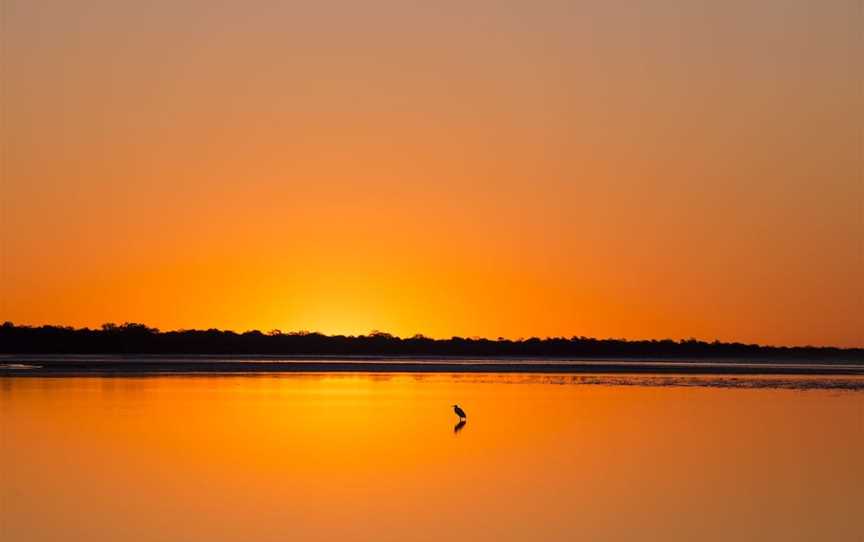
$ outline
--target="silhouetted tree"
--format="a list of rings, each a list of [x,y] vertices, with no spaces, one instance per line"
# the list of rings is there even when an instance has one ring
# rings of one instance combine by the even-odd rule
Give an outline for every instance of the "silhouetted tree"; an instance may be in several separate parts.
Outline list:
[[[599,339],[580,336],[543,338],[535,337],[513,340],[500,337],[496,339],[453,337],[449,339],[434,339],[418,334],[405,339],[377,330],[365,336],[324,335],[317,332],[299,331],[284,333],[275,329],[266,334],[254,329],[241,333],[213,328],[206,330],[180,330],[163,332],[140,323],[104,324],[97,330],[52,326],[18,326],[5,321],[0,328],[0,352],[5,353],[195,354],[348,355],[487,356],[554,357],[569,358],[592,357],[675,358],[745,358],[751,361],[782,358],[839,361],[864,361],[864,349],[824,347],[779,347],[737,343],[705,342],[692,338],[676,341],[670,339],[631,341],[620,339]]]

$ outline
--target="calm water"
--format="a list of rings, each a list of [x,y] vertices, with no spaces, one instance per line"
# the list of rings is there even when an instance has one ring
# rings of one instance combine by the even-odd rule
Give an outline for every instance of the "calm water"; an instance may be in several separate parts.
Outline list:
[[[571,540],[864,541],[864,393],[861,379],[765,378],[485,375],[334,375],[267,375],[259,376],[179,376],[80,378],[3,377],[0,383],[0,538],[5,541],[146,541],[421,540],[440,541]],[[468,411],[469,421],[458,432],[449,406],[456,401]]]

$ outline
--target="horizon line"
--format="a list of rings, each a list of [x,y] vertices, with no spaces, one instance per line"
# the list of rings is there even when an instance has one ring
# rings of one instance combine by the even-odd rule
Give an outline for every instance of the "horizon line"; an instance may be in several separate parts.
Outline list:
[[[92,328],[88,326],[76,327],[71,325],[49,324],[16,324],[9,319],[0,324],[0,328],[52,328],[76,331],[87,331],[104,332],[131,328],[145,329],[149,332],[157,334],[214,331],[239,335],[252,334],[275,337],[284,336],[303,336],[316,335],[326,338],[363,338],[378,337],[402,340],[415,340],[446,341],[457,340],[523,343],[531,340],[546,341],[554,340],[639,343],[666,342],[681,344],[692,342],[710,345],[738,345],[750,347],[782,349],[827,349],[864,351],[864,346],[846,346],[806,344],[784,345],[742,342],[737,340],[703,339],[694,337],[670,338],[648,338],[596,337],[581,335],[548,335],[544,336],[534,335],[515,338],[500,336],[494,338],[475,335],[454,335],[447,337],[437,337],[418,333],[404,336],[377,329],[373,329],[364,334],[327,333],[315,330],[307,330],[303,329],[287,331],[276,328],[266,331],[251,328],[243,331],[213,327],[205,328],[186,328],[162,329],[139,322],[124,322],[120,324],[109,322],[102,323],[99,327]]]

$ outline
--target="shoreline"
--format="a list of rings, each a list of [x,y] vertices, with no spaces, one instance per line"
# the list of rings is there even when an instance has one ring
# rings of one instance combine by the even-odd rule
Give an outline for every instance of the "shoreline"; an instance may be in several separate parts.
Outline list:
[[[111,356],[0,355],[0,376],[57,376],[179,374],[301,373],[462,373],[635,374],[729,375],[864,376],[864,363],[773,361],[757,361],[750,359],[723,360],[707,359],[692,360],[670,359],[657,360],[613,359],[537,359],[515,358],[511,361],[500,358],[426,358],[382,357],[352,358],[345,356],[329,358],[306,356],[295,358],[284,356],[273,357],[165,356]]]

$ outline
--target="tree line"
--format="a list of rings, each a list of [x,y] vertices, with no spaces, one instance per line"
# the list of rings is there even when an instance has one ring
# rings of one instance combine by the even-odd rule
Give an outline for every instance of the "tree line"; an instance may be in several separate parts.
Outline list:
[[[702,358],[781,358],[838,361],[864,361],[864,349],[811,346],[786,347],[690,339],[680,340],[645,340],[601,339],[579,336],[517,339],[453,337],[446,339],[434,339],[420,335],[404,338],[376,331],[360,336],[332,335],[303,331],[283,333],[279,330],[238,332],[217,329],[162,331],[139,323],[105,324],[98,329],[51,326],[24,326],[6,322],[0,328],[0,352],[26,354],[173,354],[383,356],[575,357]]]

